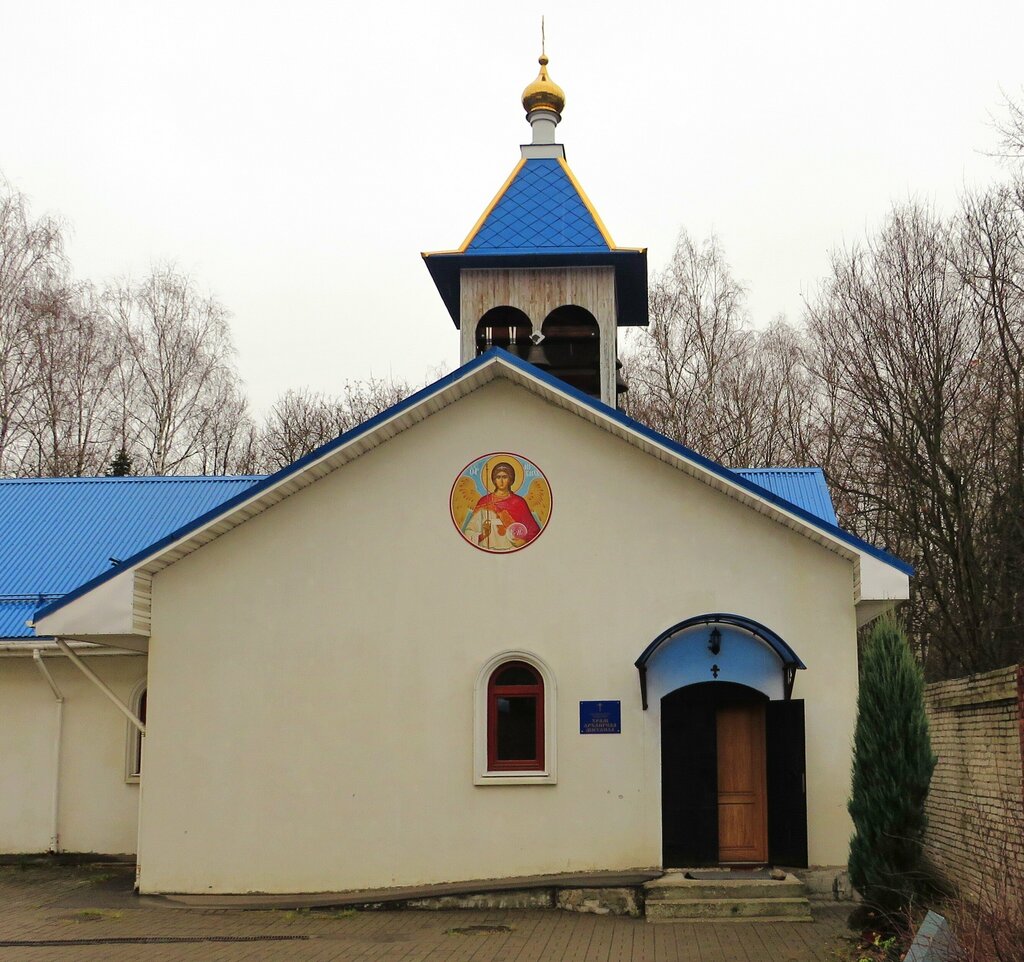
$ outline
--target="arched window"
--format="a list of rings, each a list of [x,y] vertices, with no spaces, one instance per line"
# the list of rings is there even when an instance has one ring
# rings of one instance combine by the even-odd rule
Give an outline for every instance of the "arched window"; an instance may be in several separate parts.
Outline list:
[[[543,322],[542,329],[545,339],[543,343],[550,367],[550,373],[594,397],[600,397],[600,335],[598,323],[592,314],[584,308],[574,305],[564,305],[552,311]]]
[[[488,685],[487,701],[488,771],[544,771],[544,683],[538,671],[524,662],[512,661],[501,665],[492,672]]]
[[[476,328],[476,352],[478,356],[493,347],[500,347],[524,358],[531,347],[530,336],[532,332],[532,325],[528,316],[521,310],[508,306],[500,306],[488,310],[479,321]]]
[[[474,701],[474,785],[536,785],[556,783],[557,734],[556,729],[557,694],[555,677],[545,662],[532,652],[516,649],[497,653],[481,666],[476,679]]]
[[[126,780],[130,782],[139,782],[141,771],[143,748],[143,735],[133,723],[127,722]],[[129,707],[144,725],[146,721],[147,693],[146,681],[142,681],[136,688],[129,700]]]

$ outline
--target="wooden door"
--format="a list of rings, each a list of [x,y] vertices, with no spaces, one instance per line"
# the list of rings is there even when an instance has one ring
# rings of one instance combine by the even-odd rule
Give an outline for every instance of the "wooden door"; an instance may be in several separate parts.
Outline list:
[[[719,860],[724,863],[739,862],[767,863],[767,826],[765,740],[765,708],[762,702],[719,706],[716,715],[717,743],[718,822]]]

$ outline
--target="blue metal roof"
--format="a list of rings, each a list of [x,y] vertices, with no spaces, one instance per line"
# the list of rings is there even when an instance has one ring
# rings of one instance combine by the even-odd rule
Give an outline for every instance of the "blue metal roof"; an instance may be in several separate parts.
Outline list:
[[[611,248],[589,204],[576,187],[563,163],[553,158],[526,159],[464,248],[467,255],[570,253],[610,252]]]
[[[0,637],[28,637],[32,634],[23,624],[42,601],[53,600],[112,568],[111,557],[123,561],[168,533],[253,485],[259,477],[212,477],[0,479],[0,607]],[[28,615],[14,609],[28,606]]]
[[[822,468],[812,467],[795,468],[732,469],[735,473],[783,499],[801,508],[831,525],[837,525],[837,519]]]
[[[263,490],[301,472],[309,465],[335,450],[372,431],[386,421],[424,402],[456,382],[473,374],[482,367],[498,359],[512,367],[572,398],[583,407],[589,408],[718,476],[734,483],[766,501],[784,509],[838,540],[883,562],[908,575],[915,573],[911,565],[785,498],[712,460],[634,420],[618,410],[572,387],[558,378],[499,348],[493,348],[459,368],[275,473],[260,480],[246,479],[251,486],[232,494],[222,503],[187,521],[123,560],[124,565],[132,566],[158,553],[169,545],[225,515],[235,506],[257,495]],[[114,571],[108,568],[55,601],[46,603],[36,610],[36,617],[46,616],[93,589],[114,575]],[[154,480],[181,481],[186,479],[151,479]]]
[[[35,637],[31,629],[26,627],[26,622],[32,619],[34,612],[39,605],[39,600],[27,601],[9,601],[0,599],[0,639],[27,638]]]

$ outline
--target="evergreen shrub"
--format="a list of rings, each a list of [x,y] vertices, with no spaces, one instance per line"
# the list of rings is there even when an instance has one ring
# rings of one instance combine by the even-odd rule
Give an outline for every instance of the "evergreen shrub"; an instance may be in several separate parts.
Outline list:
[[[936,758],[932,752],[925,709],[923,675],[899,623],[889,615],[876,621],[862,655],[853,759],[852,792],[848,807],[854,823],[849,862],[849,877],[868,905],[891,916],[906,912],[929,887],[923,859],[922,844],[926,821],[924,807]]]

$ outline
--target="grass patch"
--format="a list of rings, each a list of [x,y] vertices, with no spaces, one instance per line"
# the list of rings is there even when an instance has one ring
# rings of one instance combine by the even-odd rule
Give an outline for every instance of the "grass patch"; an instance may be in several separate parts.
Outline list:
[[[280,918],[289,921],[293,921],[308,916],[311,911],[307,908],[295,908],[297,909],[284,910],[280,910],[278,914]]]
[[[74,913],[68,917],[71,921],[80,922],[86,922],[104,920],[116,920],[122,917],[122,912],[97,909],[86,909]]]
[[[100,872],[89,876],[88,881],[93,884],[99,884],[119,878],[118,874],[111,872]]]

